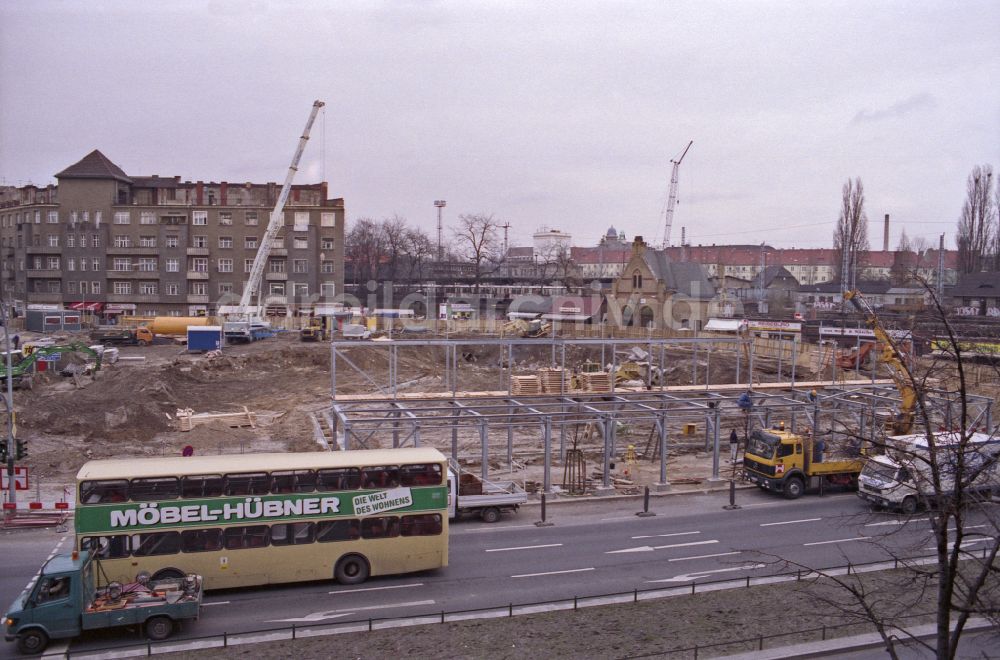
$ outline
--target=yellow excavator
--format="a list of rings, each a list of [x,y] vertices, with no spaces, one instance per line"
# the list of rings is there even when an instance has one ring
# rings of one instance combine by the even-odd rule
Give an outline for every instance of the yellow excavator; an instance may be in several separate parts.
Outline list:
[[[901,397],[900,407],[892,424],[893,434],[904,435],[910,433],[914,420],[917,398],[917,394],[904,366],[907,358],[881,324],[873,308],[858,290],[844,292],[845,300],[850,301],[856,310],[864,316],[868,325],[874,332],[877,344],[879,362],[886,365]]]

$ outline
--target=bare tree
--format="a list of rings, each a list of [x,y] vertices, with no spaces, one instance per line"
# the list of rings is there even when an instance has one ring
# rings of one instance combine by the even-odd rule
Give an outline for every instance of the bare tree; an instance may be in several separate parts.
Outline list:
[[[857,272],[869,248],[867,233],[867,219],[864,208],[864,191],[861,179],[857,178],[844,183],[842,190],[842,203],[837,225],[834,235],[834,246],[837,256],[835,267],[845,291],[856,289]]]
[[[385,233],[382,226],[372,218],[359,218],[347,235],[345,241],[345,256],[353,272],[353,280],[355,285],[363,285],[369,281],[378,279],[383,262],[387,257]]]
[[[960,271],[964,273],[973,273],[988,269],[992,270],[997,268],[1000,257],[997,242],[1000,238],[1000,228],[995,227],[992,170],[990,165],[976,166],[972,169],[967,181],[967,194],[958,223],[956,241],[958,246]]]
[[[499,235],[500,223],[492,214],[461,214],[458,219],[458,227],[453,230],[457,255],[462,259],[472,262],[475,291],[478,293],[482,278],[494,270],[495,266],[500,260],[502,247]]]
[[[405,232],[406,249],[406,281],[415,282],[425,278],[425,268],[435,255],[435,248],[429,235],[419,228],[410,227]]]

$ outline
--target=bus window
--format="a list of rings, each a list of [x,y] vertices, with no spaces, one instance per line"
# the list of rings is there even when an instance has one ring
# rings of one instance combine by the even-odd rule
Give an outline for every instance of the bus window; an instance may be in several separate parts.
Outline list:
[[[399,486],[399,468],[395,466],[381,466],[377,467],[368,467],[363,469],[363,488],[369,489],[376,488],[394,488]]]
[[[281,493],[312,492],[316,490],[317,477],[316,473],[310,470],[297,471],[271,472],[270,493]]]
[[[321,521],[316,524],[316,540],[319,542],[328,542],[354,540],[360,538],[360,528],[359,521],[355,519],[348,520],[339,520]]]
[[[83,504],[96,504],[128,501],[128,484],[127,480],[108,480],[106,481],[85,481],[80,484],[80,502]]]
[[[181,481],[181,492],[183,498],[215,497],[223,495],[225,483],[221,475],[200,475],[183,477]]]
[[[80,550],[90,550],[98,559],[111,559],[129,557],[128,536],[124,535],[114,535],[116,536],[84,537],[81,541],[80,546]]]
[[[362,537],[366,539],[383,538],[390,538],[399,536],[399,517],[391,516],[393,517],[367,518],[362,520]]]
[[[259,473],[229,474],[225,475],[225,487],[224,491],[226,495],[260,495],[267,494],[270,484],[270,480],[267,473]]]
[[[139,557],[172,554],[177,554],[180,550],[180,534],[177,532],[156,532],[136,535],[132,536],[131,544],[133,548],[133,555]]]
[[[340,469],[327,469],[318,471],[318,490],[325,491],[355,490],[360,488],[361,484],[361,473],[359,469],[355,468],[342,468]]]
[[[211,529],[188,530],[181,532],[181,544],[183,552],[187,553],[211,551],[221,550],[223,546],[222,535],[222,530],[218,528]]]
[[[152,478],[132,479],[129,490],[130,498],[134,501],[145,501],[175,499],[179,496],[179,486],[178,479],[174,477],[166,478]]]
[[[272,525],[270,535],[271,545],[277,546],[307,544],[314,542],[315,530],[313,523],[307,522],[296,523],[276,524]]]
[[[400,530],[400,536],[423,536],[438,535],[442,533],[442,517],[438,514],[424,514],[422,515],[415,515],[405,516],[401,517]]]
[[[400,469],[401,485],[406,486],[417,486],[440,485],[442,479],[441,464],[435,464],[402,465]]]
[[[236,527],[232,527],[224,529],[224,542],[225,548],[230,550],[235,549],[258,548],[267,546],[268,542],[268,527],[264,525],[255,525],[257,526]]]

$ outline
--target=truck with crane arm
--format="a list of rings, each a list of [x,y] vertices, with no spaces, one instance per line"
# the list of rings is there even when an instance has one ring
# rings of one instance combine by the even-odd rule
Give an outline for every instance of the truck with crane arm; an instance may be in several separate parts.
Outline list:
[[[254,341],[270,335],[268,322],[259,317],[260,304],[257,307],[257,314],[251,315],[249,311],[252,299],[255,294],[260,298],[259,290],[273,242],[283,224],[283,213],[298,166],[308,140],[311,129],[320,109],[326,104],[316,99],[313,105],[302,135],[295,151],[284,182],[251,268],[249,276],[236,309],[231,318],[223,323],[223,332],[227,341],[246,342]]]

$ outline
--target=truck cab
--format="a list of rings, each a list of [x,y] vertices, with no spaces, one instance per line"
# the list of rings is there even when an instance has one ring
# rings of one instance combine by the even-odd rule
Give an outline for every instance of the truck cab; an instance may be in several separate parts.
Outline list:
[[[845,455],[841,452],[828,451],[824,440],[816,440],[808,435],[800,435],[780,428],[758,429],[751,433],[744,457],[744,472],[747,479],[763,489],[783,494],[789,499],[797,499],[808,489],[821,488],[825,485],[855,486],[863,463],[861,457]]]

